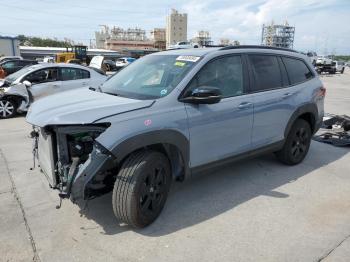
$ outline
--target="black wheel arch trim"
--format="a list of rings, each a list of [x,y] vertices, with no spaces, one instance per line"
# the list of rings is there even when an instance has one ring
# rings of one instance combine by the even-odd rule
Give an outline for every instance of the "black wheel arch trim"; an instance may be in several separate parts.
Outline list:
[[[142,149],[156,145],[162,144],[163,145],[171,145],[176,147],[181,155],[184,167],[184,174],[186,177],[190,175],[189,164],[189,140],[185,135],[178,131],[170,129],[165,129],[161,130],[156,130],[134,136],[125,140],[112,149],[111,152],[117,159],[118,162],[123,160],[127,156],[131,153],[136,151]],[[168,150],[168,147],[165,147],[165,150]],[[173,160],[169,158],[170,162]]]
[[[317,131],[320,121],[318,118],[318,110],[316,105],[312,103],[307,103],[297,108],[293,113],[288,122],[285,130],[284,135],[285,139],[287,137],[290,130],[296,119],[297,119],[304,114],[308,113],[312,115],[314,119],[313,127],[312,125],[311,127],[314,134]]]

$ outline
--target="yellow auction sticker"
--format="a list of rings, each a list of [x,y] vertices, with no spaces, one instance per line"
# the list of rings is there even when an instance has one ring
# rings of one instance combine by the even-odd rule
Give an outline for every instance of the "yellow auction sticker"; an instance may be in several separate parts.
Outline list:
[[[182,67],[186,65],[186,64],[187,63],[183,62],[176,61],[175,64],[175,66],[179,66]]]

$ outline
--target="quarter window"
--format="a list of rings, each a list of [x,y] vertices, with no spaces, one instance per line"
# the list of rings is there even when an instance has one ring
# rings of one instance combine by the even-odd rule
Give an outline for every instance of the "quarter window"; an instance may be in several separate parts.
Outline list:
[[[278,61],[276,56],[268,55],[249,55],[249,60],[252,66],[253,73],[255,77],[255,85],[253,85],[252,90],[254,92],[272,89],[282,87],[282,79]]]
[[[228,57],[223,57],[209,62],[203,67],[190,84],[189,91],[192,91],[197,88],[203,86],[208,86],[215,87],[220,89],[223,97],[228,97],[235,96],[243,94],[243,74],[241,56],[230,56]]]
[[[289,77],[290,83],[292,85],[302,82],[303,82],[313,77],[312,73],[303,61],[298,59],[283,57],[283,63],[285,64],[287,72]]]

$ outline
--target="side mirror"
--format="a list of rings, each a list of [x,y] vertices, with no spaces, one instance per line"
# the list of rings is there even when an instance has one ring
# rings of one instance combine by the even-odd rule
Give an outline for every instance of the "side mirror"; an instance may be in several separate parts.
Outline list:
[[[32,86],[31,82],[28,81],[28,80],[24,80],[26,81],[23,81],[23,84],[28,88]]]
[[[222,94],[219,88],[208,86],[202,86],[195,89],[189,94],[185,97],[180,100],[181,101],[185,103],[202,104],[213,104],[217,103],[221,100],[222,96]]]

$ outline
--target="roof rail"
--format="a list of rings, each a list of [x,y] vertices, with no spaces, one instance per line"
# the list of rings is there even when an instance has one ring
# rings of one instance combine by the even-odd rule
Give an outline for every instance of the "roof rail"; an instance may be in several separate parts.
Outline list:
[[[276,47],[269,46],[257,45],[240,45],[236,46],[226,46],[218,50],[223,50],[240,49],[246,49],[250,48],[259,49],[266,49],[279,50],[293,52],[298,53],[298,51],[292,49]]]

